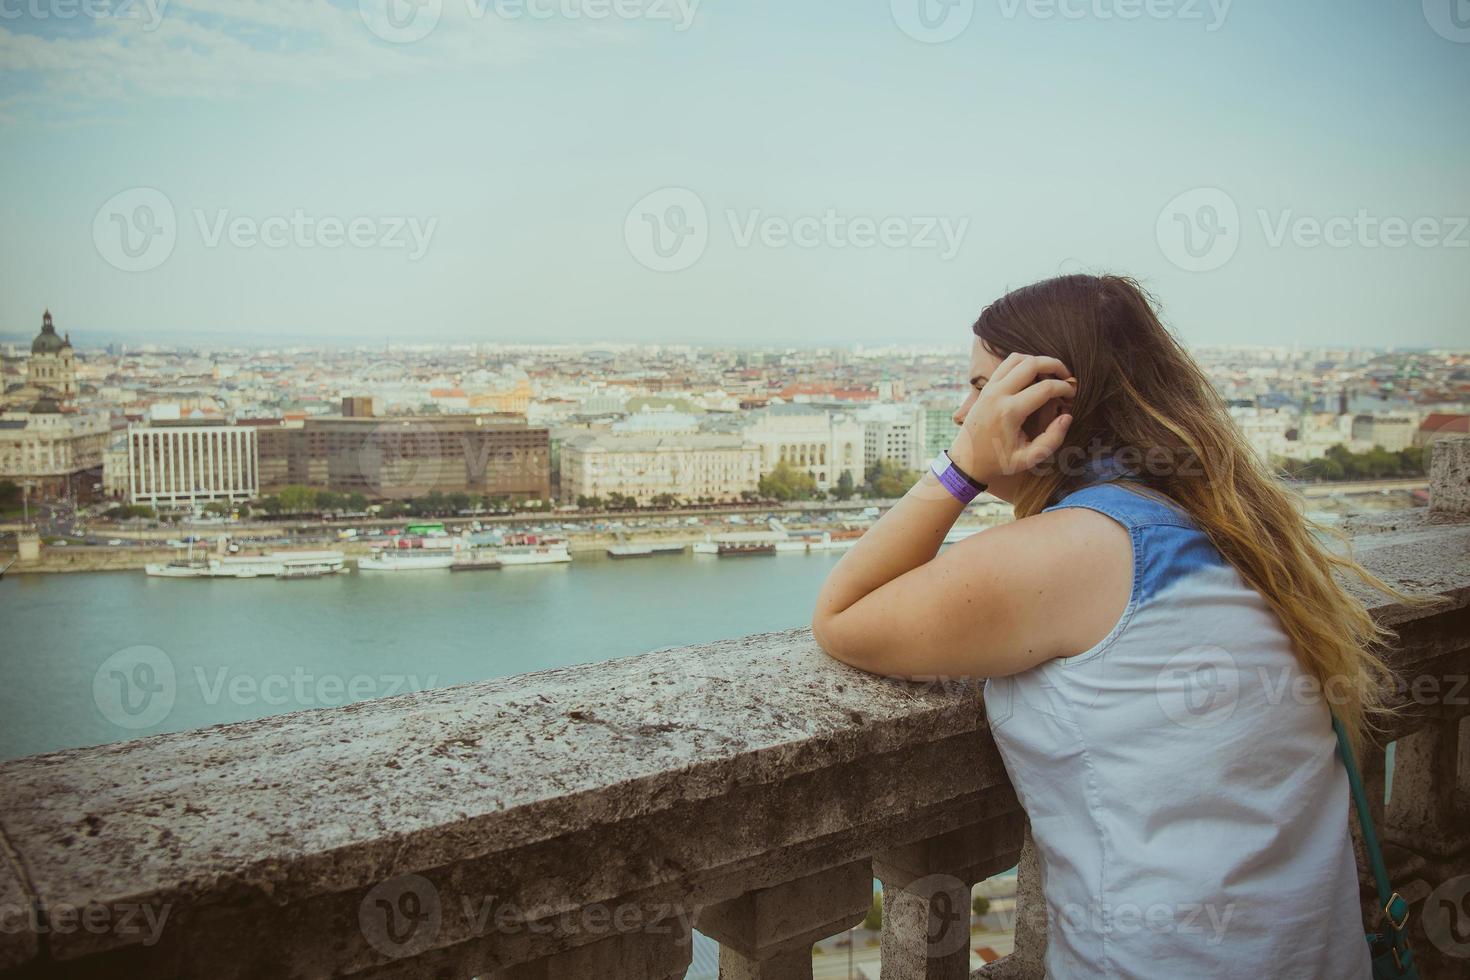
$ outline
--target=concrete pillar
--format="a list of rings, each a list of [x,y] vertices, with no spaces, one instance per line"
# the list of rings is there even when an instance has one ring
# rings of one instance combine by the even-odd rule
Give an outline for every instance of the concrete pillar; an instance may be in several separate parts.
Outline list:
[[[754,890],[731,900],[702,909],[695,920],[698,930],[721,943],[720,980],[809,980],[812,976],[811,947],[816,941],[849,929],[864,920],[871,907],[873,874],[868,860],[860,860],[767,888]]]
[[[884,911],[881,951],[883,980],[965,980],[969,977],[971,892],[974,883],[1015,866],[1021,856],[1025,827],[1024,814],[1012,811],[934,838],[875,856],[873,869],[883,883]]]
[[[1383,836],[1418,853],[1444,858],[1470,848],[1470,796],[1462,789],[1461,770],[1470,769],[1470,724],[1462,724],[1462,718],[1453,716],[1446,720],[1437,720],[1418,731],[1396,741],[1392,793],[1388,803]]]
[[[19,564],[25,564],[38,562],[40,558],[40,537],[35,531],[23,530],[17,533],[17,559]]]
[[[1430,507],[1433,512],[1463,516],[1470,516],[1470,436],[1441,437],[1429,446]]]
[[[1024,841],[1018,868],[1015,922],[1015,941],[1013,951],[1006,959],[1011,965],[1010,976],[1027,980],[1040,980],[1045,974],[1044,964],[1047,948],[1047,908],[1041,885],[1041,872],[1039,858],[1028,824],[1024,834]]]

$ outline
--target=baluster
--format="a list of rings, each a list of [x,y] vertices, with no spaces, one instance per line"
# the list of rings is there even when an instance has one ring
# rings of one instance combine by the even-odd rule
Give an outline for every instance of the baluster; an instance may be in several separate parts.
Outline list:
[[[720,980],[809,980],[812,976],[811,946],[817,941],[841,932],[861,922],[871,909],[873,872],[866,858],[767,888],[754,890],[700,911],[695,923],[700,932],[720,942]]]
[[[1470,754],[1470,725],[1461,725],[1462,718],[1430,722],[1420,730],[1398,740],[1396,744],[1392,795],[1384,823],[1386,836],[1418,853],[1438,858],[1447,857],[1470,846],[1470,805],[1459,778],[1464,758]]]
[[[687,915],[676,914],[638,931],[617,934],[575,948],[495,971],[489,975],[489,980],[616,980],[682,980],[692,962],[692,935]]]
[[[1024,815],[1013,811],[940,836],[875,856],[874,868],[883,885],[884,915],[881,949],[883,980],[961,980],[969,977],[971,889],[976,882],[1016,865],[1023,847]]]

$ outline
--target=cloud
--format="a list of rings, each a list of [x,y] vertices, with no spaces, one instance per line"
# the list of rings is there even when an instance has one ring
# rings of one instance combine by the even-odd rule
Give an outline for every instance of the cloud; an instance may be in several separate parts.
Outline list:
[[[70,10],[68,22],[45,16],[45,0],[41,0],[42,17],[0,18],[0,76],[12,94],[0,110],[0,123],[26,118],[73,124],[79,119],[115,119],[130,103],[150,99],[234,99],[271,89],[349,84],[378,78],[501,68],[528,60],[545,47],[571,39],[519,29],[524,25],[496,16],[495,7],[475,0],[240,0],[82,0],[81,7],[53,4],[52,11]],[[407,44],[392,33],[392,26],[416,17],[431,28]],[[383,20],[388,4],[394,4],[395,19]]]

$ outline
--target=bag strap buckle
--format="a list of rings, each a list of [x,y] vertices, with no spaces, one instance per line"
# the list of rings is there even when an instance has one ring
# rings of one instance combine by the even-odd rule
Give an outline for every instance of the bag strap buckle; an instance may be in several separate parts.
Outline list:
[[[1383,910],[1390,925],[1397,931],[1402,930],[1409,916],[1409,905],[1396,890],[1384,905]]]

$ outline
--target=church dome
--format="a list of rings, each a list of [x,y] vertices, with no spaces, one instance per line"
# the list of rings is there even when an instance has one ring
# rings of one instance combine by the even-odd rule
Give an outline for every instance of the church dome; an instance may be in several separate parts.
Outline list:
[[[35,401],[30,410],[30,414],[36,415],[47,414],[61,414],[61,409],[59,404],[56,399],[48,395],[44,395]]]
[[[44,313],[42,330],[33,341],[31,348],[31,354],[51,354],[58,353],[69,344],[56,334],[51,315],[48,310]]]

